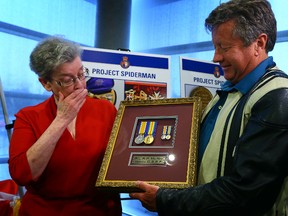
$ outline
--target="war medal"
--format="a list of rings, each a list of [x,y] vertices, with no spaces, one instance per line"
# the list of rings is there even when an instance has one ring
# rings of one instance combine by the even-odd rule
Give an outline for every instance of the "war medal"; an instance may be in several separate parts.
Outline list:
[[[163,126],[163,132],[162,130],[161,140],[165,140],[166,138],[167,130],[167,126]]]
[[[171,139],[171,134],[172,126],[168,126],[167,135],[166,134],[166,139],[169,140]]]
[[[137,144],[139,144],[143,143],[144,139],[144,134],[146,129],[147,123],[146,121],[142,121],[140,125],[139,131],[138,134],[139,135],[135,138],[134,142]]]
[[[148,145],[152,144],[153,143],[156,130],[157,126],[157,122],[153,121],[151,121],[150,123],[149,121],[148,133],[146,137],[144,139],[144,143]]]

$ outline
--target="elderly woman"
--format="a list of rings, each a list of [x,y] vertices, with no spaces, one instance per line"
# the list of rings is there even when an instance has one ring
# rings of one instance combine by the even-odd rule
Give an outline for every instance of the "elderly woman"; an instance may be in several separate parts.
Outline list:
[[[52,216],[58,215],[65,216],[81,215],[90,216],[110,215],[114,216],[121,215],[121,206],[119,194],[98,191],[95,187],[97,176],[108,141],[116,114],[116,109],[109,101],[89,98],[87,94],[84,69],[80,57],[81,51],[78,45],[61,38],[49,37],[38,44],[32,52],[30,58],[30,67],[38,76],[40,82],[45,89],[53,93],[49,99],[35,106],[24,108],[17,113],[13,134],[11,140],[9,166],[11,177],[20,185],[24,185],[27,190],[22,200],[19,215]]]

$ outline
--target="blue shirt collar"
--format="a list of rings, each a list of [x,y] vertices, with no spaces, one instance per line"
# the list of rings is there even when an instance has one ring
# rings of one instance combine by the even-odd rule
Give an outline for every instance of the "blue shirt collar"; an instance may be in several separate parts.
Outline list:
[[[253,70],[248,74],[241,80],[236,84],[234,86],[230,81],[226,81],[221,87],[221,90],[224,91],[231,91],[234,89],[239,91],[243,94],[246,94],[262,76],[266,73],[266,69],[272,66],[275,66],[275,64],[273,60],[273,57],[269,57],[263,61]]]

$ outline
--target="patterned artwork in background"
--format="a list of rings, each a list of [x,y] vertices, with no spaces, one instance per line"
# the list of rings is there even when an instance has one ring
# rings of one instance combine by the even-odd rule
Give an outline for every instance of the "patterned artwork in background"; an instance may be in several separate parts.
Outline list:
[[[136,82],[129,81],[125,81],[125,93],[124,97],[126,101],[143,100],[149,100],[162,99],[167,97],[167,86],[165,82],[165,84],[157,83]]]

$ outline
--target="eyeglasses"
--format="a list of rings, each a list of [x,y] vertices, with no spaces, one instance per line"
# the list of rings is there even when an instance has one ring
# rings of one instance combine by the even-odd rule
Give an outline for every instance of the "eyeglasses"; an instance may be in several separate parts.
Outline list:
[[[77,80],[82,81],[87,77],[88,77],[88,72],[87,68],[83,67],[82,70],[83,72],[78,75],[77,77],[66,79],[59,81],[61,80],[55,80],[53,79],[59,86],[64,88],[67,87],[74,85],[77,81]]]

